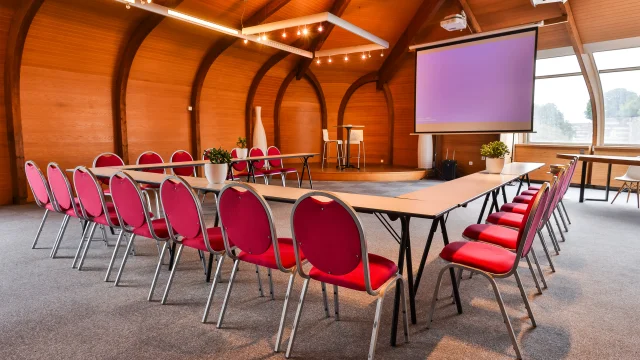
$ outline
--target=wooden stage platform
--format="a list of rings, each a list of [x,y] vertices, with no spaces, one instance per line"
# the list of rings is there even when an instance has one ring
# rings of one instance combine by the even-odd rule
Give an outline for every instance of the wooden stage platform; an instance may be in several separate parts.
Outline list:
[[[403,181],[420,180],[426,176],[426,170],[403,166],[383,165],[378,164],[361,167],[360,170],[354,169],[338,170],[335,163],[325,164],[324,169],[322,168],[320,163],[310,163],[312,180],[319,181]]]

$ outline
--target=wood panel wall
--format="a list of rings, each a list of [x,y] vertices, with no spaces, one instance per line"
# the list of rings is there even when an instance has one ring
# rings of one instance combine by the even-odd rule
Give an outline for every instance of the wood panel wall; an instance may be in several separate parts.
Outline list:
[[[415,53],[407,53],[399,64],[399,68],[389,82],[389,87],[393,96],[394,108],[394,113],[393,164],[413,167],[417,167],[417,156],[418,136],[409,135],[414,131],[414,93],[415,71]]]
[[[0,85],[0,116],[0,174],[4,174],[0,179],[0,205],[3,205],[12,203],[12,180],[10,175],[11,169],[11,160],[9,156],[7,129],[7,121],[5,104],[4,100],[5,94],[5,87]],[[6,53],[8,49],[6,48],[9,30],[13,16],[19,4],[20,0],[10,0],[0,2],[0,70],[0,82],[4,84],[4,64]]]
[[[596,146],[594,149],[594,154],[599,155],[631,156],[640,156],[640,148],[626,147],[606,147]],[[592,185],[605,186],[606,184],[607,168],[607,164],[598,164],[594,163],[593,166],[591,182]],[[622,182],[616,181],[615,177],[621,176],[625,174],[629,166],[621,165],[612,165],[611,182],[611,186],[618,187],[622,185]]]
[[[315,90],[313,86],[308,80],[303,78],[299,81],[293,80],[289,85],[284,95],[280,109],[280,150],[284,153],[309,152],[322,153],[321,143],[322,133],[321,107]],[[309,161],[318,162],[321,160],[319,156]]]
[[[551,177],[547,173],[550,164],[568,164],[570,160],[559,159],[555,156],[559,153],[574,153],[579,154],[581,150],[588,155],[590,146],[584,145],[556,145],[524,144],[515,144],[515,161],[528,162],[540,162],[545,163],[544,167],[530,174],[530,179],[538,181],[549,181]],[[577,169],[572,179],[572,183],[576,184],[580,184],[580,171]]]
[[[437,161],[439,165],[446,157],[448,149],[448,159],[453,159],[455,150],[455,160],[457,160],[457,176],[463,176],[485,170],[486,165],[480,154],[480,149],[481,145],[494,141],[499,140],[499,134],[462,134],[460,135],[445,135],[437,136],[436,143]]]

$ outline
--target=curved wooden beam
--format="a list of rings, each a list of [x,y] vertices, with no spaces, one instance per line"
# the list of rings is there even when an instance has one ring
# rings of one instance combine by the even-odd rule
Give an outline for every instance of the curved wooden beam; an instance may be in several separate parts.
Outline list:
[[[20,96],[20,73],[25,41],[31,24],[44,0],[24,0],[14,15],[9,29],[5,59],[4,76],[5,104],[7,120],[7,129],[11,176],[12,182],[12,195],[14,204],[21,204],[26,203],[28,194],[26,178],[23,168],[25,162],[22,132]]]
[[[338,124],[339,126],[344,124],[344,114],[349,101],[356,90],[366,84],[374,82],[379,83],[379,79],[378,72],[371,72],[357,79],[347,90],[341,101],[338,112]],[[393,165],[393,142],[395,118],[393,98],[388,84],[384,83],[382,88],[387,105],[388,117],[388,124],[389,128],[388,135],[388,142],[389,164]],[[343,139],[343,133],[341,130],[340,134],[340,138]]]
[[[279,148],[281,147],[280,131],[280,112],[283,99],[287,89],[294,77],[297,77],[297,70],[295,67],[283,81],[278,91],[274,109],[274,134],[275,146]],[[325,129],[327,126],[327,111],[326,100],[323,91],[319,82],[315,75],[308,69],[303,76],[313,87],[320,104],[321,120],[321,129]],[[323,142],[320,138],[320,144],[322,148]]]
[[[200,101],[204,82],[211,67],[217,58],[227,49],[235,43],[238,39],[234,37],[225,37],[211,46],[207,51],[200,63],[195,75],[190,98],[190,102],[192,107],[191,118],[191,127],[192,151],[196,154],[201,154],[203,150],[201,146],[200,125],[200,109],[201,111]],[[291,1],[292,0],[275,0],[268,3],[263,7],[255,12],[254,15],[245,22],[245,26],[254,26],[261,23]]]
[[[127,123],[126,116],[126,98],[128,81],[131,68],[138,50],[146,38],[166,17],[158,14],[149,14],[136,26],[128,37],[128,41],[125,48],[119,55],[116,65],[114,81],[112,92],[114,143],[115,152],[124,159],[127,164],[129,161]],[[162,5],[172,8],[176,7],[184,0],[166,0]]]

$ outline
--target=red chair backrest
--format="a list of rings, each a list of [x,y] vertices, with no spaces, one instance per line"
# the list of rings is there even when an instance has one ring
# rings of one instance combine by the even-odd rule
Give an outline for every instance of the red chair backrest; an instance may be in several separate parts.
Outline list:
[[[280,151],[277,147],[273,146],[272,146],[267,149],[267,154],[268,156],[272,156],[281,155]],[[270,159],[268,164],[272,167],[282,167],[282,160],[280,159]]]
[[[186,162],[193,161],[192,155],[188,152],[184,150],[178,150],[171,155],[170,162]],[[175,175],[184,176],[195,176],[195,167],[182,167],[180,168],[173,168],[172,170]]]
[[[526,256],[530,250],[538,229],[538,226],[542,220],[547,203],[550,199],[550,192],[548,188],[548,183],[544,183],[537,195],[535,196],[534,200],[529,203],[524,217],[525,221],[525,226],[521,226],[518,235],[518,242],[516,247],[519,257],[514,265],[517,266],[520,257]]]
[[[78,209],[75,206],[75,202],[73,198],[69,181],[67,177],[59,167],[58,164],[51,162],[47,168],[47,174],[52,194],[57,204],[61,211],[65,212],[73,207],[77,215],[79,215]]]
[[[247,167],[247,162],[245,161],[239,161],[241,162],[236,162],[232,163],[232,166],[235,171],[244,171]],[[237,158],[237,151],[234,147],[234,149],[232,149],[231,154],[230,154],[232,158]]]
[[[180,179],[176,177],[169,177],[162,182],[160,189],[160,197],[164,213],[173,233],[189,238],[194,238],[202,233],[202,223],[199,209],[191,187]]]
[[[28,183],[31,189],[35,199],[37,203],[40,207],[47,205],[50,201],[48,185],[47,181],[41,171],[36,164],[32,161],[27,161],[25,164],[25,172]]]
[[[164,163],[163,159],[159,154],[152,151],[147,151],[140,155],[137,160],[137,165],[155,164]],[[146,169],[141,171],[155,173],[164,174],[166,170],[162,169]]]
[[[97,180],[89,170],[83,167],[78,167],[74,170],[73,177],[73,181],[76,193],[80,201],[81,206],[88,217],[93,218],[98,217],[104,214],[103,199],[102,189],[98,184]]]
[[[113,153],[102,153],[95,158],[93,164],[94,168],[114,166],[124,166],[125,164],[123,160],[117,155]]]
[[[250,188],[245,185],[232,186],[226,187],[221,191],[218,202],[218,206],[221,223],[225,233],[226,240],[243,251],[255,255],[260,255],[267,251],[273,244],[272,222],[269,208],[265,201],[255,193],[249,190]]]
[[[572,178],[576,168],[578,161],[574,159],[565,173],[566,180],[562,189],[561,194],[561,199],[567,191],[570,186]]]
[[[255,148],[255,147],[250,149],[249,154],[250,157],[260,157],[264,156],[264,155],[263,151],[259,148]],[[255,161],[254,160],[253,165],[255,169],[260,169],[264,168],[265,164],[265,160],[258,160],[260,161]]]
[[[334,275],[343,275],[351,272],[356,268],[367,254],[363,254],[364,242],[364,236],[356,216],[348,206],[325,196],[330,194],[316,193],[316,196],[306,195],[297,202],[293,209],[291,224],[293,236],[298,247],[313,266],[326,273]]]
[[[111,197],[118,213],[123,223],[133,228],[138,228],[144,226],[147,222],[148,211],[146,210],[139,188],[139,184],[133,179],[121,172],[118,172],[111,177],[110,182]]]

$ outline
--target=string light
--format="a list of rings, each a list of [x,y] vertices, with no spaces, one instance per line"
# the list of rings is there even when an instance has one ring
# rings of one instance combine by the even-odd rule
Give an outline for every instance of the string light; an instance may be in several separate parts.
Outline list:
[[[328,58],[328,63],[331,63],[332,61],[331,57]]]
[[[364,52],[363,52],[361,57],[364,61],[366,58],[366,56]]]
[[[320,58],[317,58],[316,62],[319,66],[321,62]]]
[[[248,44],[248,39],[245,39],[243,40],[244,44]]]
[[[130,9],[131,8],[129,4],[127,4],[125,5],[126,9]]]
[[[345,62],[348,61],[348,56],[346,53],[344,59]]]
[[[301,32],[299,27],[298,25],[297,35],[300,36],[301,34]]]
[[[283,30],[282,37],[282,38],[286,38],[287,36],[287,34],[285,30]]]
[[[368,57],[371,58],[371,54],[369,50],[368,55]]]
[[[265,41],[267,40],[267,36],[266,33],[262,35],[262,40]]]
[[[384,52],[382,51],[381,50],[380,56],[383,57],[384,56]]]
[[[323,27],[321,23],[318,27],[318,31],[321,32],[323,31]]]
[[[306,35],[308,34],[308,30],[305,24],[305,27],[303,29],[303,34]]]

